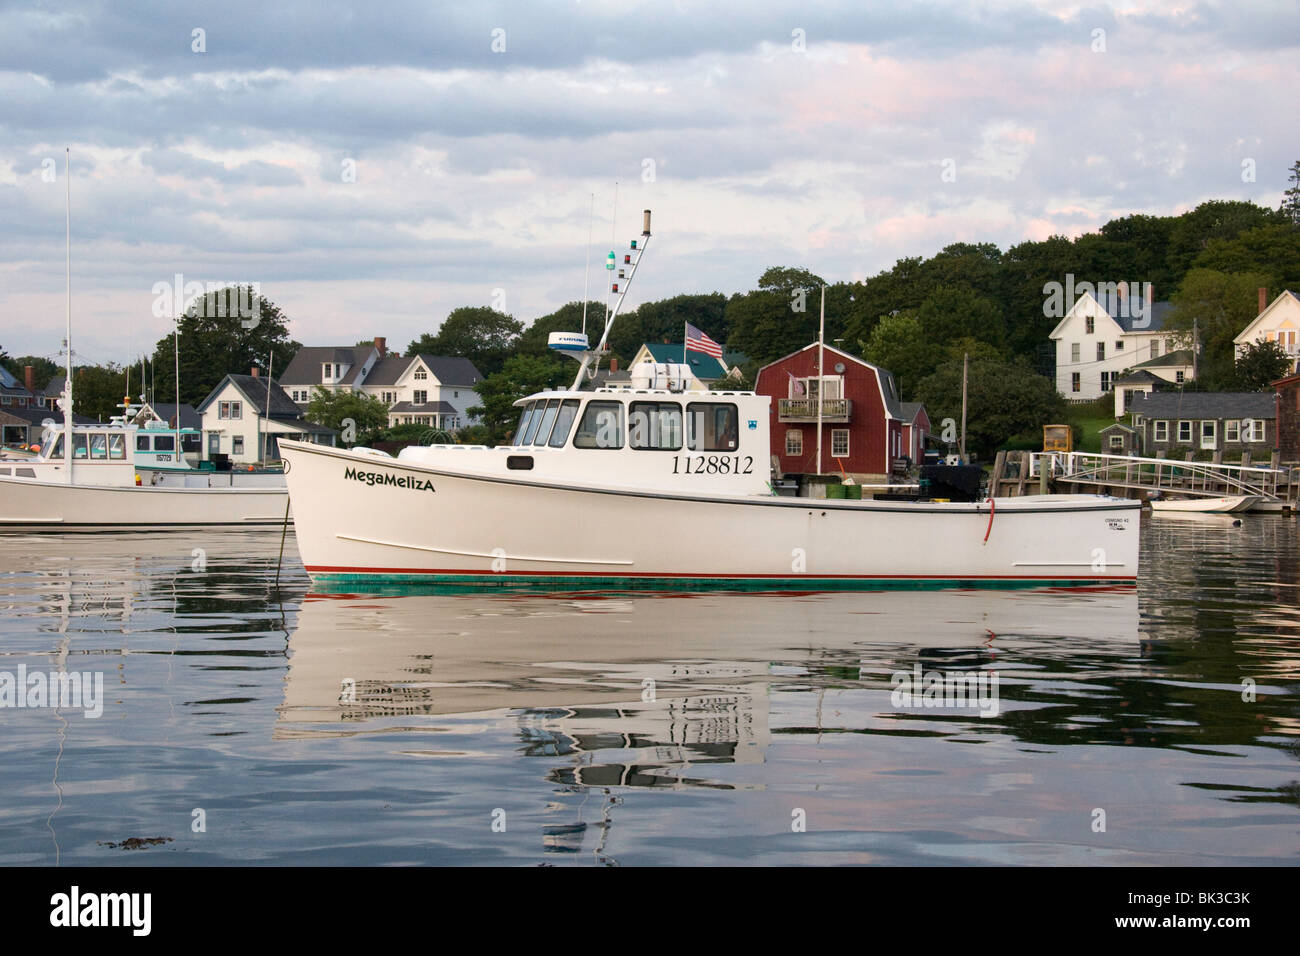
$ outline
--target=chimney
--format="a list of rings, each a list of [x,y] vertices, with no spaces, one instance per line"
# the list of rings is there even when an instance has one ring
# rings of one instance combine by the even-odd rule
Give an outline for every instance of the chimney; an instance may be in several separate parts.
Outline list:
[[[1115,304],[1116,312],[1121,315],[1127,314],[1129,307],[1129,296],[1128,285],[1126,281],[1121,281],[1116,284],[1116,296],[1117,300]]]
[[[613,374],[618,372],[619,364],[617,356],[611,356],[609,362],[609,373]]]
[[[374,340],[374,347],[378,352],[381,359],[386,356],[386,337],[376,337]]]
[[[251,376],[255,378],[259,377],[259,368],[254,365],[251,369]]]
[[[34,381],[34,367],[27,364],[24,368],[24,383],[26,388],[29,393],[35,394]]]
[[[1261,286],[1258,290],[1258,313],[1262,313],[1267,308],[1267,289]]]

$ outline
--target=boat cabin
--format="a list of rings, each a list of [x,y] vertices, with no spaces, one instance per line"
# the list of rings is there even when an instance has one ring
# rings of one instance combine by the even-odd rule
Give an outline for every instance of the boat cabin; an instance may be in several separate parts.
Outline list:
[[[521,410],[520,422],[509,446],[490,450],[501,454],[485,460],[464,455],[468,446],[441,445],[404,448],[398,457],[437,467],[453,463],[460,471],[482,462],[486,470],[511,472],[518,479],[531,477],[517,472],[534,472],[539,479],[609,486],[707,491],[731,494],[769,494],[768,397],[748,392],[682,391],[602,388],[589,391],[558,390],[534,394],[515,403]]]

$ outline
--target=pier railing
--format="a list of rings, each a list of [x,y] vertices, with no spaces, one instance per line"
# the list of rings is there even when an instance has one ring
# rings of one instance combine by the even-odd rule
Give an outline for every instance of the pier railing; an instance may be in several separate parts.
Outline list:
[[[1257,466],[1234,465],[1077,452],[1064,453],[1033,453],[1030,457],[1030,477],[1037,478],[1046,468],[1048,477],[1057,482],[1139,489],[1162,489],[1189,495],[1212,497],[1243,495],[1260,495],[1269,498],[1284,497],[1289,487],[1289,472],[1283,469]]]

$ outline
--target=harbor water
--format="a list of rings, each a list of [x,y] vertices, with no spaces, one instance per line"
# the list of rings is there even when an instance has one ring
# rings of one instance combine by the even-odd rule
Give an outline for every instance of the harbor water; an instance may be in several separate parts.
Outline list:
[[[1083,590],[908,590],[864,593],[698,594],[321,593],[312,589],[289,536],[278,578],[279,531],[17,535],[0,538],[0,863],[36,865],[391,864],[523,865],[906,864],[1293,865],[1300,857],[1300,534],[1292,516],[1145,518],[1138,587]]]

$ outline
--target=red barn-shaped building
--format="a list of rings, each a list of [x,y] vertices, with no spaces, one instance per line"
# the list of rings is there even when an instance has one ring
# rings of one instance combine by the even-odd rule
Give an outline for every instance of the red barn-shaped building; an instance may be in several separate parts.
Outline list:
[[[905,437],[905,425],[929,427],[922,408],[919,416],[904,416],[893,374],[831,346],[824,346],[825,370],[818,376],[819,346],[815,342],[760,369],[755,386],[756,393],[771,396],[770,425],[772,452],[782,472],[789,475],[850,475],[862,483],[880,482],[900,468],[900,459],[912,451]],[[820,398],[822,417],[822,461],[817,461],[817,405]]]

